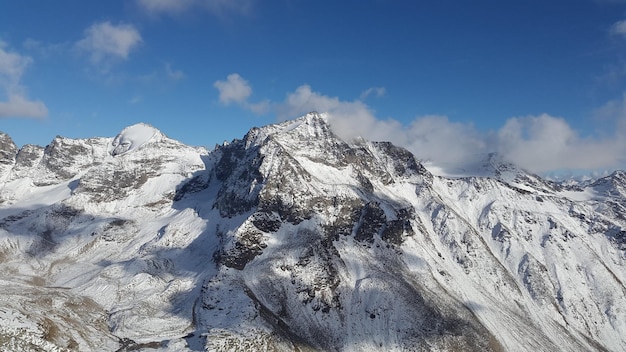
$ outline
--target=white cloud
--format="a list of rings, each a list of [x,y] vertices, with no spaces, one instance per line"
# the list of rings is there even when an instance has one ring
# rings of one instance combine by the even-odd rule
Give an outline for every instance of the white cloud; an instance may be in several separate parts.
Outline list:
[[[249,12],[254,0],[136,0],[136,3],[140,10],[151,16],[167,15],[174,16],[189,12],[196,10],[205,11],[218,16],[223,16],[229,13],[239,13],[244,14]]]
[[[613,24],[610,30],[612,34],[621,36],[626,37],[626,20],[622,20]]]
[[[30,101],[26,96],[25,89],[21,84],[22,75],[28,66],[32,63],[32,59],[14,52],[7,51],[5,43],[0,42],[0,92],[7,97],[7,101],[0,101],[0,118],[9,117],[25,117],[42,118],[46,116],[48,112],[44,103],[40,101]]]
[[[402,127],[398,132],[402,135],[404,140],[397,143],[410,150],[421,159],[435,162],[442,166],[454,168],[463,168],[467,165],[474,163],[483,158],[487,150],[486,136],[475,129],[472,125],[456,122],[451,122],[446,116],[434,115],[416,117],[407,128]]]
[[[142,42],[142,38],[139,32],[134,26],[127,24],[114,25],[107,21],[99,23],[95,23],[84,31],[84,38],[76,43],[76,48],[89,54],[93,64],[100,64],[107,60],[114,59],[127,59],[131,51],[137,47]]]
[[[312,91],[311,87],[307,85],[302,85],[293,92],[288,94],[284,102],[273,105],[280,119],[287,119],[302,115],[312,111],[325,112],[329,114],[330,121],[335,131],[341,138],[349,139],[361,136],[372,139],[380,140],[388,137],[394,131],[399,128],[398,124],[395,120],[384,121],[376,119],[373,112],[366,104],[359,100],[351,101],[342,101],[336,97],[330,97],[317,92]]]
[[[10,94],[7,102],[0,102],[0,118],[9,117],[19,117],[42,118],[48,115],[48,111],[44,103],[40,101],[31,101],[25,98],[24,96],[16,94]]]
[[[247,80],[243,79],[239,74],[235,73],[228,75],[226,81],[216,81],[213,86],[218,89],[220,102],[225,105],[229,105],[235,103],[244,108],[258,115],[264,114],[270,111],[272,107],[270,101],[265,100],[255,103],[248,102],[248,99],[252,93],[252,89]]]
[[[495,149],[507,159],[523,167],[536,172],[544,172],[559,169],[593,169],[618,167],[626,161],[626,145],[616,134],[602,139],[584,138],[567,123],[564,119],[544,114],[543,115],[509,119],[497,133]]]
[[[252,92],[252,90],[248,82],[236,73],[234,73],[227,76],[227,81],[216,81],[213,86],[218,89],[220,102],[226,105],[230,105],[232,103],[244,104]]]
[[[26,67],[32,63],[32,59],[13,52],[6,51],[6,44],[0,41],[0,83],[6,86],[10,86],[17,85]]]

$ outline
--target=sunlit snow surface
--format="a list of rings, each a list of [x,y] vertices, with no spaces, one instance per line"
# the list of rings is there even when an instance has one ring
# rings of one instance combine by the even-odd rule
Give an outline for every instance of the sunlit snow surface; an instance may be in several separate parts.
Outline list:
[[[432,175],[399,149],[363,140],[348,144],[334,137],[324,118],[312,113],[300,119],[249,131],[244,140],[235,140],[210,152],[177,143],[146,124],[133,125],[114,138],[79,140],[57,139],[44,155],[35,154],[26,162],[14,161],[0,183],[0,351],[233,350],[340,350],[344,351],[457,350],[555,351],[626,350],[626,228],[623,174],[618,173],[582,188],[563,188],[490,157],[475,175]]]
[[[139,148],[148,142],[160,132],[153,127],[146,124],[140,124],[133,125],[126,128],[119,134],[115,138],[112,144],[113,148],[112,155],[118,155],[133,151]]]

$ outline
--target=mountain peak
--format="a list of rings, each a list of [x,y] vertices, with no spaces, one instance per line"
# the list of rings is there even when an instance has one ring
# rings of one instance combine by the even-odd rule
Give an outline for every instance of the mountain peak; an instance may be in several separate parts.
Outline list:
[[[279,123],[251,129],[245,138],[248,144],[254,144],[259,145],[269,138],[290,144],[294,143],[297,145],[305,140],[314,141],[323,141],[331,139],[336,136],[331,132],[330,126],[327,120],[327,114],[321,114],[314,111],[293,120],[289,120]]]
[[[617,170],[607,176],[601,178],[597,180],[590,185],[598,195],[606,196],[612,198],[616,198],[618,199],[626,197],[626,172],[621,170]]]
[[[0,164],[7,164],[12,163],[15,158],[18,149],[13,141],[10,136],[6,133],[0,132]]]
[[[300,118],[305,120],[309,122],[319,122],[328,123],[328,114],[326,113],[320,113],[316,111],[311,111],[305,115]]]
[[[157,129],[150,125],[143,123],[139,123],[125,128],[115,137],[112,143],[113,149],[111,153],[113,156],[120,155],[130,152],[140,148],[148,142],[162,138],[163,134]]]

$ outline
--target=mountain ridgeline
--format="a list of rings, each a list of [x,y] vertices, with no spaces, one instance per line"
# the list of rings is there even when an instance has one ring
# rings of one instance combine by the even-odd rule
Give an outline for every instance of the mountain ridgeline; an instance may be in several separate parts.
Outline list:
[[[410,152],[386,142],[344,141],[334,135],[324,115],[312,113],[292,121],[252,129],[242,138],[209,150],[187,146],[142,123],[127,128],[114,138],[69,139],[58,137],[45,148],[28,144],[19,149],[5,133],[0,138],[0,349],[31,351],[156,351],[243,351],[624,351],[626,342],[626,173],[619,171],[590,183],[572,186],[544,180],[490,155],[485,161],[480,176],[448,177],[432,175]]]

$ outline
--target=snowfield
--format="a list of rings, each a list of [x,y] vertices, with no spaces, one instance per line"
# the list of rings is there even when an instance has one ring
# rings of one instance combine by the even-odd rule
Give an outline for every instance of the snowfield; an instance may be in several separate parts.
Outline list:
[[[130,152],[139,148],[150,141],[156,136],[160,134],[158,130],[146,124],[136,124],[126,128],[119,134],[115,138],[112,143],[113,151],[110,153],[114,156]]]
[[[74,140],[58,137],[49,146],[17,148],[7,135],[0,134],[0,351],[240,351],[245,350],[304,351],[626,351],[626,174],[621,171],[582,186],[568,186],[542,179],[490,155],[479,169],[465,174],[433,174],[407,151],[384,142],[344,141],[334,135],[325,116],[313,112],[294,121],[252,129],[247,135],[210,151],[180,144],[147,124],[129,126],[116,137]]]

